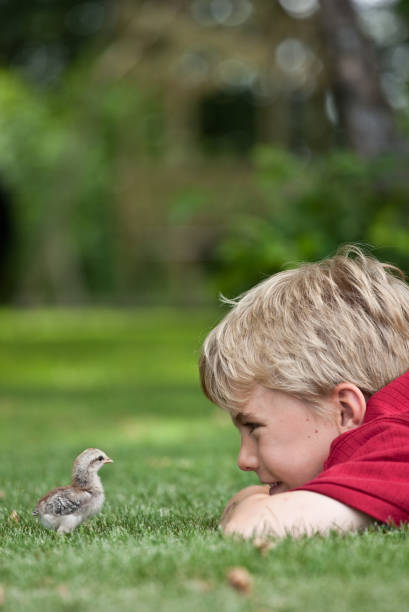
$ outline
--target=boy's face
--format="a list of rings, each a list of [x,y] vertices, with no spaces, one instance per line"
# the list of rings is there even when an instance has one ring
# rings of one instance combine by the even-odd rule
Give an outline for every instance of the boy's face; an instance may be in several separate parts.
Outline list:
[[[256,472],[261,482],[269,484],[271,494],[279,493],[300,486],[318,475],[322,470],[323,464],[328,456],[331,442],[340,434],[335,418],[323,418],[315,415],[312,408],[306,403],[282,392],[269,390],[260,386],[256,386],[243,410],[233,417],[233,421],[240,431],[241,437],[241,447],[238,458],[238,466],[243,470]]]

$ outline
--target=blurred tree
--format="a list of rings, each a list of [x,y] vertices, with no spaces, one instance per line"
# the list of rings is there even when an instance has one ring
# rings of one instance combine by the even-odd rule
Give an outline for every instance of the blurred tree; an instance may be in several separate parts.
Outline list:
[[[397,134],[393,113],[386,99],[380,83],[380,72],[373,46],[358,24],[357,16],[350,0],[320,0],[320,17],[329,53],[328,54],[332,70],[333,89],[341,123],[344,128],[348,142],[354,151],[365,157],[371,157],[389,152],[398,151],[404,145]]]
[[[397,0],[397,10],[407,21],[409,18],[409,0]]]
[[[96,41],[103,45],[115,23],[114,0],[18,0],[3,0],[0,4],[0,64],[14,67],[21,71],[28,79],[37,84],[48,86],[59,82],[68,67]]]
[[[10,298],[15,285],[14,270],[12,266],[11,259],[12,252],[15,236],[15,232],[11,196],[7,189],[0,183],[0,301],[4,301]]]
[[[403,261],[406,231],[404,170],[397,172],[390,166],[379,171],[360,155],[339,152],[339,146],[345,147],[348,126],[340,104],[372,109],[372,98],[350,90],[351,82],[342,82],[344,98],[333,105],[328,55],[319,26],[324,13],[317,0],[120,0],[38,0],[0,1],[4,11],[0,23],[0,56],[11,69],[0,72],[0,167],[8,188],[12,189],[16,226],[15,273],[18,280],[16,298],[26,302],[98,300],[199,302],[209,296],[209,285],[217,278],[217,289],[235,293],[289,260],[315,258],[334,250],[340,241],[371,240],[378,244],[393,241],[399,227],[399,246]],[[390,36],[387,43],[375,40],[380,74],[373,74],[390,100],[395,96],[395,114],[406,115],[407,40],[402,17],[396,17],[390,0],[385,16],[398,22],[399,37]],[[375,100],[386,115],[390,112],[380,90],[375,88]],[[384,19],[374,10],[375,31],[384,35]],[[350,63],[363,71],[366,64],[355,53]],[[353,0],[360,6],[359,25],[364,29],[363,0]],[[333,8],[343,10],[344,0]],[[407,0],[398,2],[403,12]],[[350,140],[354,148],[363,143]]]
[[[409,238],[407,204],[409,197],[409,186],[406,178],[408,157],[380,156],[368,160],[354,153],[335,151],[320,159],[303,160],[288,152],[267,147],[257,149],[254,160],[259,172],[260,197],[264,200],[265,210],[255,215],[250,209],[234,218],[224,239],[219,245],[217,252],[215,277],[218,290],[227,296],[237,295],[269,274],[279,271],[290,262],[320,259],[335,251],[340,244],[355,242],[376,246],[380,257],[396,263],[409,272]]]

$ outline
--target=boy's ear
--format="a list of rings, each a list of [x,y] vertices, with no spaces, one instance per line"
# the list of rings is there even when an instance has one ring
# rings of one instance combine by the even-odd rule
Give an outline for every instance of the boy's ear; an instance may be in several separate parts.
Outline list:
[[[365,417],[366,409],[366,401],[365,397],[359,388],[354,383],[344,382],[337,385],[334,389],[331,398],[336,411],[337,426],[340,434],[353,429],[361,425]]]

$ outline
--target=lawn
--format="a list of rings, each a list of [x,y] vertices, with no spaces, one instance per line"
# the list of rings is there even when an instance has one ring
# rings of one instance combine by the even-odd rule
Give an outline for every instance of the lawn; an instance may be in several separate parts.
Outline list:
[[[375,528],[361,535],[318,537],[296,541],[287,538],[265,554],[248,543],[223,538],[216,525],[225,501],[240,487],[256,482],[254,475],[240,473],[235,464],[239,438],[227,416],[201,396],[196,370],[201,341],[221,313],[177,312],[168,310],[114,311],[87,310],[83,311],[1,311],[0,316],[0,609],[6,611],[157,611],[312,611],[371,612],[405,608],[409,599],[409,540],[407,532]],[[63,538],[42,528],[30,515],[37,499],[54,486],[68,483],[74,457],[89,445],[101,448],[116,460],[101,471],[107,499],[101,514]],[[225,575],[233,566],[244,566],[252,576],[253,588],[246,594],[230,588]]]

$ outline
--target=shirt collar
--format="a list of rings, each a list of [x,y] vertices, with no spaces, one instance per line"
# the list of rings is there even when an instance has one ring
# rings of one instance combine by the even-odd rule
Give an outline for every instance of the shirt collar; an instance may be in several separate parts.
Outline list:
[[[400,414],[409,410],[409,370],[392,381],[372,395],[368,401],[364,423],[381,416],[392,416]]]

